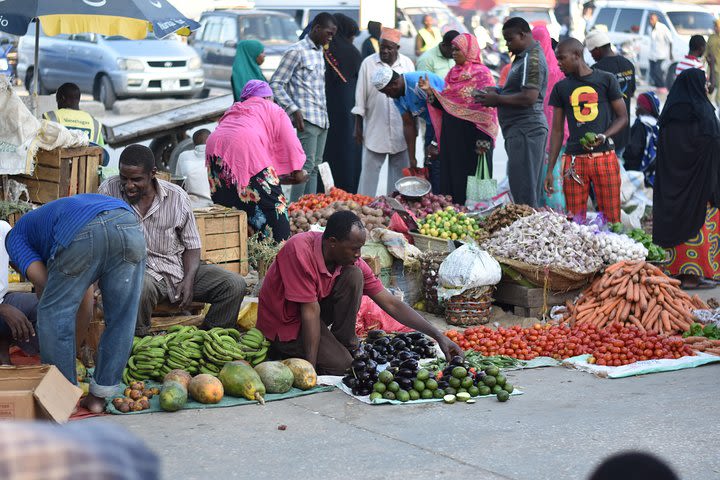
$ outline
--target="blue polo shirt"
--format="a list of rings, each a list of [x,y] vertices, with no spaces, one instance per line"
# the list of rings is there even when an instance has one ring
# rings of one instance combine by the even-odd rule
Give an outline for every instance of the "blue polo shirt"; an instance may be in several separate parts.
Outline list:
[[[394,100],[397,107],[401,114],[408,112],[414,117],[420,116],[429,124],[431,122],[427,106],[427,95],[418,86],[418,80],[427,76],[431,87],[438,91],[444,90],[444,80],[434,73],[423,71],[415,71],[402,74],[405,81],[405,92],[404,96]]]
[[[103,195],[95,194],[81,194],[70,197],[61,198],[23,215],[17,222],[6,238],[6,248],[11,260],[19,270],[21,274],[25,275],[30,264],[36,261],[46,262],[53,257],[58,247],[65,247],[70,244],[80,229],[102,212],[118,209],[124,209],[132,213],[132,209],[124,201]]]

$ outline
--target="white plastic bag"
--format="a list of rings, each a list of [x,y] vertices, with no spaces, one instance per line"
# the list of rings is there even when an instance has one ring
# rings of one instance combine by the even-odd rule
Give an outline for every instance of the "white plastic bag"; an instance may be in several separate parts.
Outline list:
[[[437,290],[439,298],[446,300],[453,296],[461,294],[467,290],[478,287],[494,285],[500,282],[502,273],[499,263],[487,252],[474,245],[466,244],[449,254],[440,266],[438,274],[438,286]]]

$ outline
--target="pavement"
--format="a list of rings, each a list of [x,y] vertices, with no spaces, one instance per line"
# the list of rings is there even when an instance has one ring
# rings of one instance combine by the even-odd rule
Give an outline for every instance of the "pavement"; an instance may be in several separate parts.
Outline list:
[[[605,457],[622,450],[640,450],[653,453],[670,463],[681,478],[699,480],[720,479],[720,440],[716,422],[720,387],[717,382],[720,366],[711,365],[688,370],[612,380],[561,367],[545,368],[507,373],[511,382],[526,393],[501,404],[493,398],[479,399],[476,404],[367,405],[337,391],[260,405],[139,415],[103,417],[97,420],[122,425],[145,441],[161,457],[163,478],[199,479],[204,478],[314,478],[318,479],[457,478],[532,480],[585,479]]]

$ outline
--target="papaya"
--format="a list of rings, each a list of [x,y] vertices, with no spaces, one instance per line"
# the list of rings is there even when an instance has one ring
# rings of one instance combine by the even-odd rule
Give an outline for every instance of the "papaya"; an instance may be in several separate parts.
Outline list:
[[[174,369],[169,372],[164,376],[163,381],[164,382],[171,380],[171,381],[175,381],[183,385],[187,389],[192,378],[192,375],[184,370],[180,369]]]
[[[217,377],[222,383],[228,395],[245,398],[249,400],[256,400],[263,404],[265,403],[263,397],[266,392],[266,388],[257,372],[247,362],[239,361],[227,362],[223,367]]]
[[[292,371],[294,380],[293,381],[293,387],[303,390],[307,390],[316,386],[317,382],[317,374],[311,363],[301,358],[290,358],[282,361],[282,363],[288,367]]]
[[[224,389],[223,385],[218,379],[211,375],[207,374],[199,374],[191,379],[189,384],[188,391],[192,399],[200,403],[207,404],[215,404],[221,401],[224,395]]]
[[[183,384],[179,382],[171,380],[165,381],[160,392],[159,399],[160,407],[166,411],[173,412],[181,409],[185,404],[187,402],[188,394],[187,390]]]
[[[294,376],[292,370],[280,361],[266,361],[255,366],[255,370],[258,374],[268,393],[285,393],[291,389],[294,381]]]

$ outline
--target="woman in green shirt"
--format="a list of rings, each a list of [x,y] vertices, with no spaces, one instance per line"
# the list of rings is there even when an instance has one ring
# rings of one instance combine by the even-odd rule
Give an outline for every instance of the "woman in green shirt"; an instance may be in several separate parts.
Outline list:
[[[263,44],[256,40],[245,40],[238,42],[237,47],[236,54],[232,68],[231,83],[235,102],[239,101],[241,92],[249,80],[255,80],[266,81],[260,67],[264,61],[265,57]]]

